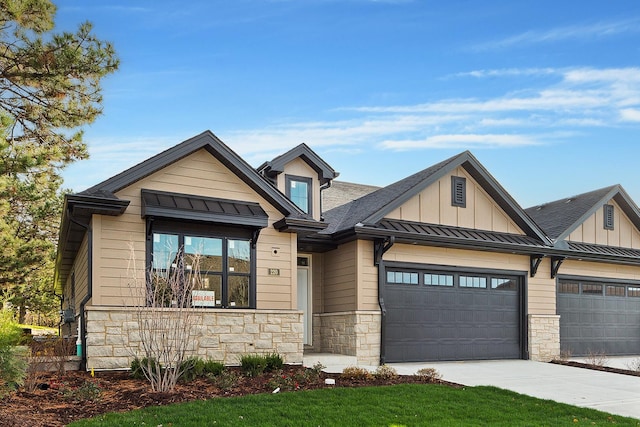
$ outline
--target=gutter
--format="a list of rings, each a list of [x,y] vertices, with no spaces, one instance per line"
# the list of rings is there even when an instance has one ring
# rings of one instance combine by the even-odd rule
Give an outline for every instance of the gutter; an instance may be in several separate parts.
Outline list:
[[[386,330],[386,316],[387,312],[384,299],[385,277],[385,268],[383,256],[393,245],[395,243],[395,239],[392,235],[383,240],[376,240],[374,243],[374,263],[378,268],[378,301],[381,312],[381,316],[380,335],[381,339],[380,344],[380,358],[379,363],[381,366],[385,364],[386,354],[385,348]]]
[[[86,322],[85,306],[92,297],[92,283],[93,261],[92,251],[93,243],[93,234],[90,222],[86,224],[79,221],[73,217],[72,210],[72,206],[69,206],[67,214],[70,221],[86,230],[88,237],[87,270],[87,294],[80,303],[80,317],[79,322],[80,328],[81,350],[81,357],[80,370],[87,370]]]

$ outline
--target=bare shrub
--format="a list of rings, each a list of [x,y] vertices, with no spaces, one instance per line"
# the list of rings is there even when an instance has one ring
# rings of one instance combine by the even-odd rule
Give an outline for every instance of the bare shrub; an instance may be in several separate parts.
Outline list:
[[[386,365],[380,365],[376,370],[374,373],[374,376],[381,379],[393,379],[397,377],[398,377],[398,373],[396,369],[390,366]]]
[[[567,349],[560,351],[559,359],[563,361],[567,361],[568,360],[572,357],[572,353],[571,350]]]
[[[416,373],[416,375],[425,379],[427,379],[431,381],[436,381],[441,379],[442,378],[442,374],[434,368],[420,368]]]
[[[586,363],[592,365],[601,367],[605,366],[608,361],[608,359],[607,355],[603,352],[593,351],[589,351],[589,352],[585,359]]]
[[[345,379],[355,379],[366,380],[371,379],[372,375],[367,369],[355,366],[351,366],[344,368],[340,376]]]
[[[627,368],[632,371],[640,372],[640,358],[636,358],[627,364]]]
[[[130,245],[131,255],[129,269],[131,280],[129,286],[132,293],[132,301],[136,301],[135,313],[140,341],[141,360],[140,369],[150,384],[153,391],[165,392],[173,390],[188,366],[184,362],[190,355],[194,318],[191,303],[192,290],[201,284],[199,255],[184,255],[182,248],[178,249],[174,259],[162,261],[162,265],[167,266],[165,270],[153,269],[146,271],[144,284],[137,273],[135,254],[132,243]]]

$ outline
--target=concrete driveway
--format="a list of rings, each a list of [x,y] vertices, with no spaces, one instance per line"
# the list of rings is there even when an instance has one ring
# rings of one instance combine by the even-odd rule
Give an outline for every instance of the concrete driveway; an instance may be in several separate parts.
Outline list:
[[[437,369],[445,380],[469,386],[484,385],[494,386],[539,398],[552,400],[577,406],[591,408],[611,413],[640,419],[640,377],[603,372],[586,369],[525,360],[508,360],[504,361],[480,361],[389,364],[401,374],[414,374],[419,368],[432,367]]]

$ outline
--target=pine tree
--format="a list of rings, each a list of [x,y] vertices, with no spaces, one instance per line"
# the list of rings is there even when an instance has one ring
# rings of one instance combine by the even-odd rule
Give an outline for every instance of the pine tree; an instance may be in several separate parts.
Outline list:
[[[117,69],[119,63],[112,45],[93,36],[91,23],[82,23],[76,32],[52,33],[56,6],[48,0],[0,0],[0,293],[21,307],[35,306],[44,291],[51,292],[57,228],[61,211],[61,170],[70,163],[89,156],[82,138],[82,126],[94,121],[101,112],[102,97],[100,83],[103,78]]]

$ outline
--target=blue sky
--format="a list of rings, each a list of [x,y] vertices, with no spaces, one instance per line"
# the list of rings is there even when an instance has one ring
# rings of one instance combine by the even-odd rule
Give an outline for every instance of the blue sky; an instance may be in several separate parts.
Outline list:
[[[618,183],[640,204],[640,2],[629,0],[611,1],[554,1],[268,0],[144,0],[54,0],[58,7],[57,29],[72,29],[85,20],[92,21],[96,35],[113,43],[121,59],[120,71],[104,80],[104,114],[84,131],[92,159],[73,164],[64,173],[65,185],[78,192],[208,128],[255,167],[304,141],[339,172],[341,180],[383,186],[469,148],[523,208]]]

